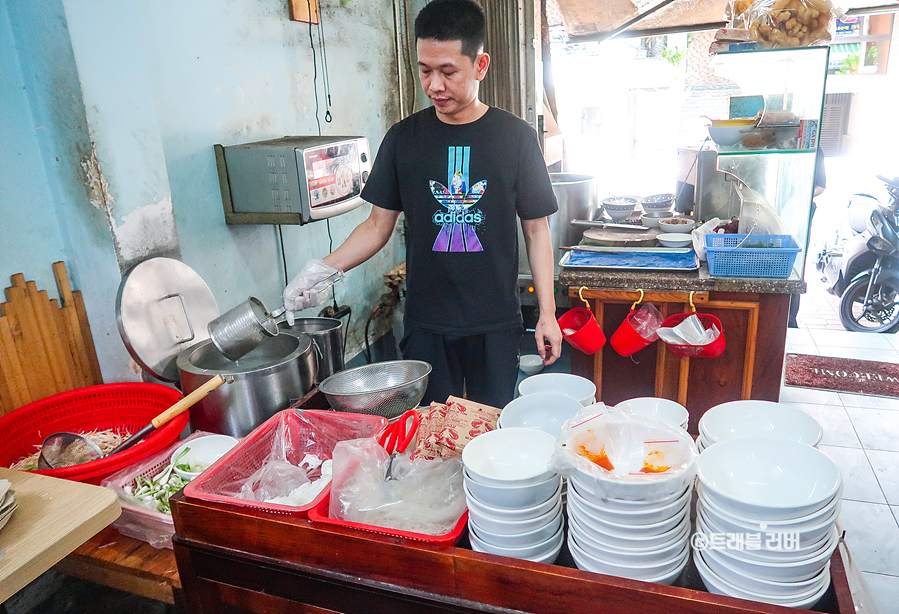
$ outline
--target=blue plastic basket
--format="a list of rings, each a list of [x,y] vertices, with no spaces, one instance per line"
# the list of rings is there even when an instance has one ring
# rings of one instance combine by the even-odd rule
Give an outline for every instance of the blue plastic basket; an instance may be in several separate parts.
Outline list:
[[[728,277],[786,278],[791,274],[795,260],[801,249],[793,238],[787,235],[706,234],[705,239],[709,269],[711,276]]]

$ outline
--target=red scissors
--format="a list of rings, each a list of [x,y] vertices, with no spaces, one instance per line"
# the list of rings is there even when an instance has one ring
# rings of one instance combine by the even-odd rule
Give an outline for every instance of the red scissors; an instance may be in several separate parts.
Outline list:
[[[378,438],[378,444],[382,446],[391,455],[388,465],[386,476],[386,480],[392,479],[391,473],[393,460],[397,454],[404,452],[416,434],[420,421],[420,415],[417,410],[413,409],[406,412],[393,422],[387,425]],[[411,427],[407,429],[407,424],[410,417],[412,421]]]

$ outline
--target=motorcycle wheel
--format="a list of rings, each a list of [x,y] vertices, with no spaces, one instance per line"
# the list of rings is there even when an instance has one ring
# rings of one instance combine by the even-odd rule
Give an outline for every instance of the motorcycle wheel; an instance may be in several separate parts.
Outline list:
[[[840,304],[840,318],[844,328],[850,331],[878,333],[885,332],[894,332],[899,326],[899,284],[892,278],[885,278],[872,288],[872,304],[866,307],[864,303],[870,276],[866,275],[855,280],[848,286],[843,294]]]

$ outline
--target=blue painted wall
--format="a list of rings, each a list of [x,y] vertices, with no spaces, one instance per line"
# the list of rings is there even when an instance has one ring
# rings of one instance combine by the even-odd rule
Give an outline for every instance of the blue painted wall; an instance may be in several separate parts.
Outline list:
[[[33,183],[21,170],[11,173],[14,187],[8,198],[5,183],[0,196],[4,226],[17,239],[0,251],[0,274],[6,275],[10,256],[46,271],[53,260],[66,259],[77,287],[84,291],[106,381],[134,379],[114,322],[114,298],[122,270],[146,257],[159,254],[179,257],[206,280],[223,311],[253,294],[274,309],[284,285],[276,227],[267,226],[226,226],[211,146],[317,132],[309,25],[289,21],[283,0],[213,0],[142,2],[131,0],[49,0],[39,3],[0,0],[0,71],[18,70],[19,77],[0,82],[0,108],[18,112],[16,143],[27,159],[18,168],[47,168]],[[337,0],[324,0],[322,9],[331,91],[333,123],[325,123],[318,30],[313,31],[318,77],[321,131],[326,134],[367,136],[375,152],[386,130],[398,117],[392,3],[387,0],[356,0],[342,7]],[[354,309],[349,346],[350,355],[362,347],[362,327],[384,288],[380,275],[403,260],[403,244],[397,240],[338,285],[336,298]],[[330,242],[324,221],[306,227],[283,227],[289,275],[293,276],[308,258],[325,256]],[[335,248],[368,213],[368,205],[330,222]],[[12,205],[36,190],[54,216],[12,215]],[[24,238],[32,234],[47,238],[37,248]],[[92,181],[84,167],[99,169],[102,181]],[[0,161],[5,168],[10,148],[2,148]],[[53,286],[34,272],[41,287]]]

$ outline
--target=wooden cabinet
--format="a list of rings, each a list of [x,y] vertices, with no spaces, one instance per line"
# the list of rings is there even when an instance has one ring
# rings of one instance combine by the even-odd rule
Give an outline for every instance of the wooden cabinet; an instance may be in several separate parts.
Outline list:
[[[459,547],[437,546],[279,515],[248,511],[236,506],[190,500],[180,493],[171,499],[176,529],[175,552],[188,610],[196,614],[252,612],[257,613],[311,613],[384,614],[462,612],[584,614],[591,611],[606,614],[793,614],[796,610],[705,593],[692,566],[670,587],[576,570],[565,548],[556,565],[540,564],[473,552],[462,543]],[[845,614],[855,612],[838,549],[831,560],[832,586],[818,606],[818,611]]]
[[[572,350],[572,372],[593,380],[597,386],[597,399],[609,405],[634,397],[651,396],[667,398],[680,402],[690,411],[690,432],[696,435],[698,420],[707,409],[720,403],[741,399],[779,400],[785,348],[790,293],[804,291],[804,282],[781,280],[719,280],[696,274],[656,274],[633,272],[610,275],[604,273],[563,271],[559,281],[568,285],[572,304],[580,303],[579,294],[587,300],[607,338],[611,338],[643,291],[643,300],[654,304],[664,316],[691,311],[690,296],[697,312],[715,315],[721,322],[726,342],[725,352],[717,358],[681,358],[670,352],[662,341],[658,341],[629,357],[620,356],[608,342],[601,351],[591,356]]]

